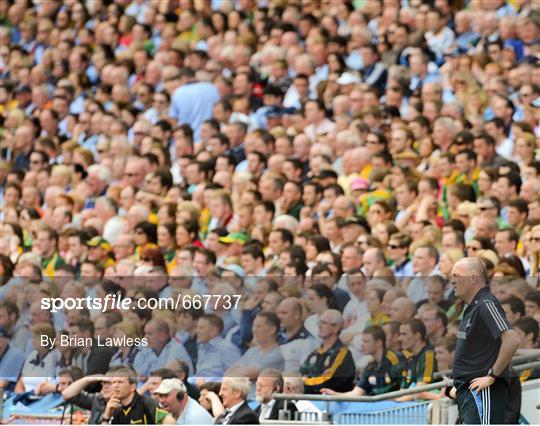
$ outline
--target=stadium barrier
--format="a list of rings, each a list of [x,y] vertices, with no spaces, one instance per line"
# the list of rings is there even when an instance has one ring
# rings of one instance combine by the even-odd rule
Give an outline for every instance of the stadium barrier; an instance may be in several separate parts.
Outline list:
[[[308,400],[314,403],[323,413],[323,423],[299,421],[302,424],[427,424],[430,401],[396,402],[392,400],[401,396],[415,394],[420,392],[434,390],[451,385],[452,381],[447,379],[439,382],[413,388],[396,391],[374,396],[315,395],[297,394],[274,394],[273,398],[287,401]],[[284,420],[290,420],[285,409],[279,412]]]
[[[536,349],[537,352],[524,355],[515,356],[511,361],[511,365],[514,367],[522,364],[527,361],[536,361],[540,359],[540,353]],[[434,379],[439,379],[451,376],[452,370],[444,370],[446,371],[435,372],[433,375]]]
[[[296,420],[296,424],[422,424],[455,424],[458,416],[457,406],[453,400],[446,398],[430,401],[396,402],[391,400],[406,395],[411,395],[426,391],[436,390],[453,384],[451,380],[445,377],[442,381],[418,387],[410,388],[373,396],[314,395],[296,394],[274,394],[273,398],[285,400],[285,409],[280,411],[280,421],[287,421]],[[531,424],[540,424],[540,406],[536,407],[540,390],[540,379],[522,382],[522,398],[521,413],[523,418]],[[323,421],[309,421],[299,418],[291,419],[286,408],[286,402],[296,400],[310,400],[323,411]],[[514,370],[519,371],[534,368],[540,368],[540,362],[537,354],[515,357],[512,362]],[[318,413],[309,413],[315,416]]]

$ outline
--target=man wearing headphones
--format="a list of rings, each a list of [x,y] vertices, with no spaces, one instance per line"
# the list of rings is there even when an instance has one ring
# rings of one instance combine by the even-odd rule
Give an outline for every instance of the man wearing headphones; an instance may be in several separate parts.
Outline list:
[[[176,420],[176,424],[213,424],[214,420],[207,410],[202,407],[197,401],[188,396],[186,388],[183,382],[175,378],[163,380],[154,393],[156,394],[161,407],[171,413]]]

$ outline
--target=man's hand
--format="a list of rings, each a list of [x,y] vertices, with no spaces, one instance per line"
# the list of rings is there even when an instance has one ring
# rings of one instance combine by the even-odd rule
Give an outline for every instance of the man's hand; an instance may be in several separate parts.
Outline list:
[[[249,296],[244,305],[244,309],[247,310],[252,310],[254,309],[262,303],[262,299],[264,299],[260,296],[254,295],[250,296]]]
[[[108,418],[112,417],[115,411],[121,407],[121,405],[120,401],[116,396],[112,396],[109,400],[104,411],[103,417]]]
[[[494,377],[489,376],[485,376],[483,377],[479,377],[472,380],[470,386],[469,385],[469,390],[478,392],[492,385],[495,381]]]
[[[37,396],[46,395],[44,394],[52,393],[56,391],[56,384],[47,381],[37,384],[34,390],[35,395]]]
[[[335,395],[336,393],[337,392],[333,390],[328,388],[322,388],[320,391],[321,394],[324,395]]]

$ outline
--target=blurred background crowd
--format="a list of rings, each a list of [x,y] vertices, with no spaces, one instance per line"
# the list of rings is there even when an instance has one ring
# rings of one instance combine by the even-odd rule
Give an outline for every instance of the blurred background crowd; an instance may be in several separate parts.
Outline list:
[[[490,276],[491,288],[522,337],[521,351],[537,348],[540,313],[540,65],[540,4],[531,0],[418,1],[374,0],[162,0],[22,1],[0,0],[0,205],[0,315],[1,387],[9,391],[61,392],[70,382],[120,366],[132,368],[153,392],[162,379],[181,378],[198,399],[198,387],[222,381],[223,375],[249,377],[253,383],[265,368],[285,372],[292,393],[347,392],[374,394],[432,381],[434,372],[450,370],[463,301],[454,297],[450,274],[456,261],[466,256],[480,257]],[[138,298],[214,295],[216,303],[158,310],[108,311],[67,309],[54,313],[39,308],[42,297],[103,297],[109,293]],[[56,336],[148,338],[148,347],[80,348],[40,346],[40,335]],[[230,310],[222,296],[242,295],[238,308]],[[539,375],[533,370],[522,373],[522,381]]]

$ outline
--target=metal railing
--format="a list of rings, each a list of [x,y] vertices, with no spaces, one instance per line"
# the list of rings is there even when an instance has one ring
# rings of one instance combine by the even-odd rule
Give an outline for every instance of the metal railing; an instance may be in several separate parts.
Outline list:
[[[513,369],[517,371],[534,368],[540,368],[540,360],[538,361],[536,361],[523,364],[514,366]]]
[[[330,404],[337,402],[379,402],[394,399],[406,395],[410,395],[426,391],[434,390],[453,385],[451,380],[447,379],[439,382],[402,390],[395,391],[373,396],[357,396],[335,395],[303,394],[273,394],[273,398],[277,400],[284,400],[284,412],[287,412],[287,402],[298,400],[320,401],[325,403],[325,408],[323,411],[323,424],[332,421],[331,415]],[[349,414],[341,416],[339,413],[337,421],[342,424],[344,422],[340,420],[346,420]],[[415,404],[418,405],[428,405],[430,401]],[[397,423],[395,420],[384,423]],[[351,417],[353,423],[359,423]],[[396,406],[396,410],[402,408]],[[284,420],[290,419],[287,416]],[[394,420],[396,417],[392,417]]]
[[[389,392],[373,396],[358,396],[336,395],[303,394],[273,394],[273,399],[290,400],[304,400],[332,402],[377,402],[397,398],[401,396],[407,395],[438,389],[452,385],[452,380],[447,379],[439,382],[401,390]]]
[[[511,361],[510,365],[516,369],[518,369],[515,367],[526,361],[535,361],[540,360],[540,353],[534,353],[536,354],[531,354],[516,356]],[[434,379],[439,379],[451,376],[453,370],[446,370],[444,371],[437,372],[433,374]]]
[[[399,390],[373,396],[331,395],[307,394],[273,394],[273,398],[277,400],[284,400],[284,407],[282,421],[295,421],[288,416],[287,402],[298,400],[319,401],[325,404],[322,421],[302,422],[302,424],[329,424],[334,420],[339,424],[362,423],[364,419],[367,423],[377,423],[381,418],[383,423],[399,423],[394,419],[398,419],[408,408],[415,419],[414,423],[421,423],[419,416],[423,415],[432,416],[431,404],[438,404],[437,417],[441,420],[448,417],[448,411],[453,402],[446,398],[434,401],[420,401],[412,406],[393,407],[385,410],[362,413],[338,413],[335,418],[331,415],[330,404],[338,402],[378,402],[392,400],[407,395],[412,395],[427,391],[435,390],[454,385],[452,380],[445,377],[438,382],[411,388]],[[519,371],[534,368],[540,368],[540,362],[537,355],[527,355],[514,358],[512,364],[514,370]],[[519,363],[527,360],[536,360],[531,362]],[[419,409],[424,407],[424,411]]]

